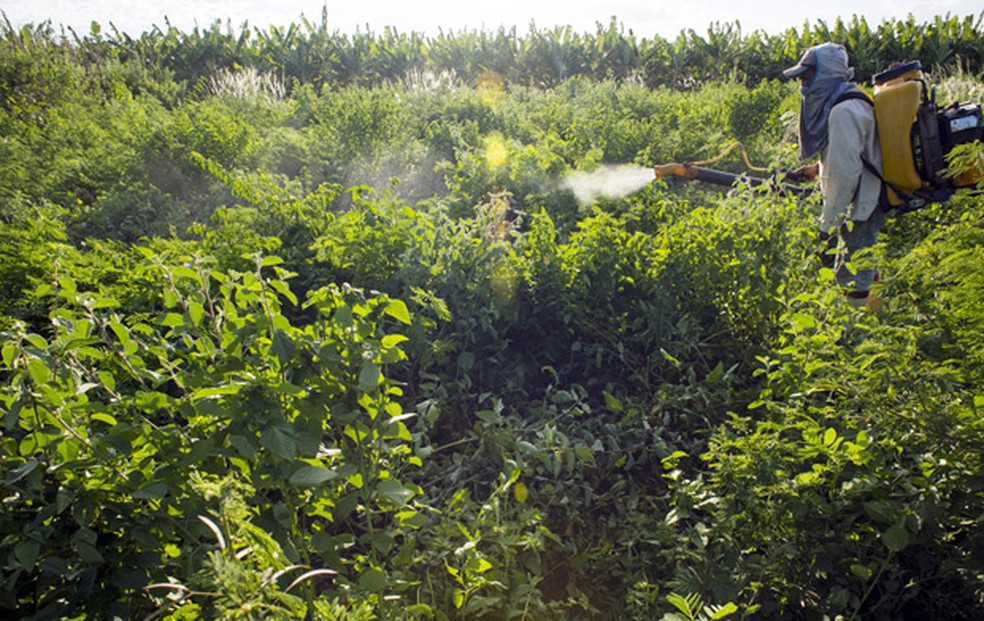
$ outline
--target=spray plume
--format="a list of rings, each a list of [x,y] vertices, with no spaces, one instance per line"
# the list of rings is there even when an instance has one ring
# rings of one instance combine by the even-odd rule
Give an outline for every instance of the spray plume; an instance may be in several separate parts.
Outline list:
[[[607,166],[591,172],[579,172],[567,177],[563,182],[563,187],[572,191],[580,204],[585,205],[602,196],[615,199],[630,195],[640,190],[655,179],[652,168],[630,165],[618,165],[616,166]]]

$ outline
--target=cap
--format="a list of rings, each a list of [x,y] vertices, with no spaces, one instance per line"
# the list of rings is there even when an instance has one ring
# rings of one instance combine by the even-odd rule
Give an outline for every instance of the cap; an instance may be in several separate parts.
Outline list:
[[[789,79],[797,78],[804,74],[808,70],[816,67],[816,52],[815,47],[812,47],[806,51],[798,63],[798,64],[783,71],[783,75]]]

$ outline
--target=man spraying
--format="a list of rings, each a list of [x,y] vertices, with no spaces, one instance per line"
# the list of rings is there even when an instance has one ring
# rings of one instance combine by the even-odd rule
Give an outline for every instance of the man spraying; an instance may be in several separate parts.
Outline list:
[[[819,155],[819,162],[800,167],[789,176],[796,181],[812,181],[819,178],[823,200],[819,237],[832,249],[837,248],[836,254],[824,253],[824,264],[834,269],[836,283],[845,288],[848,301],[855,307],[877,307],[877,300],[869,293],[877,274],[874,268],[852,269],[849,265],[859,252],[873,246],[885,221],[885,212],[880,208],[881,178],[866,167],[864,160],[880,172],[882,163],[874,110],[866,94],[853,81],[854,69],[848,66],[848,56],[844,47],[834,43],[826,43],[809,48],[797,64],[783,72],[785,77],[802,81],[799,126],[800,160],[805,161]]]

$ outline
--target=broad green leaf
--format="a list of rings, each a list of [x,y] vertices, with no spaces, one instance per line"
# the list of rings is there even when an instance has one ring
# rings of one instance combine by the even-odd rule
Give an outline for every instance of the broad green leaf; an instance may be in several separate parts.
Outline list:
[[[199,277],[198,273],[190,267],[184,266],[177,266],[171,269],[171,274],[175,277],[180,279],[181,278],[197,281]]]
[[[116,308],[120,306],[119,301],[113,298],[105,297],[97,299],[93,303],[92,309],[99,309]]]
[[[338,327],[347,328],[352,326],[354,322],[354,315],[351,307],[347,305],[339,307],[335,310],[332,317],[334,322]]]
[[[104,562],[104,558],[96,547],[97,538],[95,533],[87,528],[81,528],[73,537],[74,547],[80,559],[88,563],[98,564]]]
[[[606,391],[603,395],[606,407],[613,412],[620,413],[624,411],[624,406],[620,400]]]
[[[405,606],[405,613],[407,614],[407,618],[429,618],[427,619],[435,618],[436,616],[432,608],[426,604],[418,603]]]
[[[551,396],[551,401],[558,404],[564,405],[576,402],[576,398],[570,391],[562,390],[556,390]]]
[[[882,539],[887,548],[894,552],[899,552],[905,549],[909,544],[909,535],[904,524],[904,520],[899,520],[882,534]]]
[[[296,295],[292,292],[286,282],[278,280],[274,280],[269,283],[272,288],[296,306],[298,302]]]
[[[226,384],[219,386],[211,386],[198,389],[191,394],[190,399],[194,402],[207,399],[212,399],[220,396],[237,394],[241,389],[239,385]]]
[[[279,329],[275,331],[272,342],[272,349],[282,365],[286,365],[293,358],[295,351],[295,346],[291,337],[283,330]]]
[[[190,302],[187,307],[189,317],[194,326],[200,326],[204,315],[204,309],[203,305],[197,302]]]
[[[147,500],[164,498],[168,492],[168,488],[166,484],[162,482],[154,482],[143,487],[132,494],[133,499],[143,499]]]
[[[382,380],[382,374],[376,364],[367,360],[363,364],[359,377],[359,390],[368,393],[377,390]]]
[[[71,572],[71,568],[66,560],[60,557],[54,556],[48,556],[40,561],[39,566],[42,572],[59,576],[64,577],[68,576]]]
[[[2,424],[4,429],[11,430],[17,425],[20,418],[20,414],[23,409],[24,403],[23,398],[19,398],[9,405],[8,411],[4,414]]]
[[[59,276],[57,281],[63,295],[71,295],[77,292],[76,282],[71,278],[67,276]]]
[[[810,314],[802,312],[797,312],[790,318],[798,330],[806,330],[814,327],[816,323],[815,318]]]
[[[275,330],[282,330],[286,331],[291,329],[291,324],[289,319],[283,315],[279,313],[275,313],[272,317],[270,322],[270,326]]]
[[[865,565],[859,564],[852,564],[850,567],[851,572],[856,576],[864,581],[869,580],[873,574],[873,572],[871,568]]]
[[[385,589],[387,584],[387,579],[385,574],[380,570],[376,568],[370,568],[362,572],[358,580],[359,587],[365,591],[374,592],[379,592]]]
[[[28,571],[33,571],[39,557],[41,546],[39,542],[31,539],[18,541],[14,547],[14,555],[20,567]]]
[[[384,348],[389,349],[395,347],[404,342],[410,340],[406,336],[399,334],[392,334],[384,336],[381,340],[381,343]]]
[[[117,321],[113,321],[109,323],[109,327],[116,336],[122,346],[126,355],[131,355],[137,351],[137,346],[132,339],[129,331],[126,326]]]
[[[160,323],[161,326],[168,327],[174,327],[183,326],[185,323],[185,319],[183,315],[179,313],[175,313],[171,312],[166,314]]]
[[[415,510],[404,510],[395,514],[394,517],[400,525],[414,529],[418,529],[428,525],[430,521],[427,515]]]
[[[115,393],[116,385],[115,378],[111,372],[107,371],[99,371],[98,376],[103,385],[110,391],[114,391]]]
[[[240,434],[234,434],[229,436],[229,444],[236,449],[239,454],[246,459],[252,461],[255,457],[256,447],[253,441],[249,438]]]
[[[7,343],[2,348],[2,358],[4,366],[8,368],[12,365],[17,349],[13,344]]]
[[[368,539],[376,550],[382,554],[388,554],[392,548],[395,541],[393,536],[389,533],[385,532],[380,532],[367,535]]]
[[[261,444],[275,455],[287,460],[293,460],[295,456],[297,448],[295,439],[289,429],[281,426],[272,426],[266,428],[261,435]]]
[[[394,479],[385,479],[377,485],[376,490],[379,495],[397,506],[403,506],[415,495],[414,491],[405,487],[398,481]]]
[[[738,607],[733,603],[729,602],[721,607],[715,612],[710,617],[712,621],[716,621],[720,619],[723,619],[738,611]]]
[[[411,324],[411,317],[408,309],[405,303],[401,300],[392,300],[386,309],[386,313],[392,317],[405,324]]]
[[[877,500],[863,503],[862,508],[868,516],[877,521],[888,524],[896,522],[902,509],[901,505],[898,502],[890,500]]]
[[[362,489],[364,485],[363,477],[360,473],[356,473],[347,477],[346,480],[349,484],[358,489]]]
[[[479,410],[474,412],[474,415],[479,419],[488,424],[493,425],[501,423],[503,419],[500,413],[492,410]]]
[[[127,438],[117,434],[110,434],[102,438],[102,441],[107,445],[111,447],[118,453],[121,455],[130,455],[133,451],[133,445]]]
[[[273,507],[273,514],[276,521],[281,525],[287,528],[291,528],[294,520],[294,510],[286,502],[278,502]]]
[[[581,444],[574,447],[575,454],[580,460],[592,464],[596,463],[594,452],[591,447]]]
[[[92,413],[91,420],[104,423],[110,426],[114,426],[118,424],[117,419],[107,413],[101,412]]]
[[[46,385],[50,378],[50,371],[43,361],[37,358],[31,358],[28,362],[28,368],[29,374],[33,382],[38,385]]]
[[[34,459],[30,459],[23,464],[12,470],[8,473],[5,483],[9,485],[13,485],[27,476],[39,466],[39,462]]]
[[[336,472],[323,467],[310,465],[304,465],[292,474],[289,480],[290,484],[301,487],[313,487],[335,478],[339,475]]]
[[[397,422],[397,432],[396,437],[399,439],[409,443],[413,442],[414,439],[412,434],[407,427],[403,422]]]

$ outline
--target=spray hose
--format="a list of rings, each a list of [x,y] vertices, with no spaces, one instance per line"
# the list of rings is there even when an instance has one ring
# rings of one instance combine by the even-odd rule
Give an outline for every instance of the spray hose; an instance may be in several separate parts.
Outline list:
[[[689,180],[697,180],[721,185],[730,186],[742,179],[754,187],[773,181],[773,178],[750,177],[704,168],[704,166],[718,162],[736,148],[740,148],[746,167],[751,171],[763,173],[770,173],[769,169],[755,166],[751,163],[745,146],[738,141],[729,146],[719,155],[711,159],[690,163],[674,163],[654,166],[653,170],[656,178],[661,179],[672,177]],[[809,192],[808,188],[782,183],[779,187],[794,194],[803,194]]]
[[[711,159],[692,163],[695,166],[703,166],[715,163],[721,160],[736,148],[740,148],[743,158],[745,164],[748,169],[755,172],[769,173],[769,169],[762,167],[757,167],[751,163],[746,147],[740,142],[736,141],[726,148],[717,156]]]

